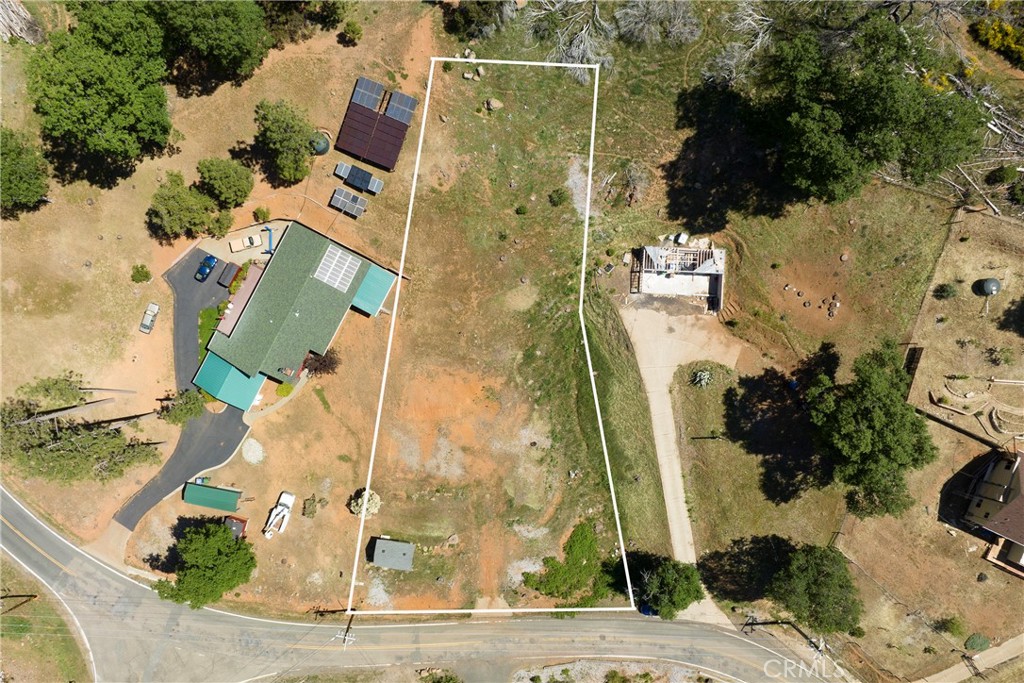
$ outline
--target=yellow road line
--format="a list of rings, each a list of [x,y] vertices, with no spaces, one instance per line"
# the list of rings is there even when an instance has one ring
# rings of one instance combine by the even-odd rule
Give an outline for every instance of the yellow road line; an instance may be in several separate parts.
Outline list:
[[[33,542],[12,525],[0,514],[0,521],[38,552],[49,560],[63,571],[71,576],[76,576],[76,574],[70,570],[64,565],[59,562]]]

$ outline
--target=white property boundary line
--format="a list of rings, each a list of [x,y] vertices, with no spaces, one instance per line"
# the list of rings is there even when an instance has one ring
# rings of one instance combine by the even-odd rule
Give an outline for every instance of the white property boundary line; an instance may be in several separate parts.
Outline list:
[[[580,276],[580,295],[578,313],[603,452],[616,525],[619,550],[622,558],[630,607],[469,609],[371,610],[352,610],[365,529],[367,506],[362,507],[346,613],[364,615],[429,614],[491,614],[581,612],[636,612],[636,607],[612,476],[610,462],[583,311],[588,243],[599,80],[599,65],[588,65],[508,60],[431,57],[431,62],[418,142],[393,308],[395,313],[391,318],[366,481],[364,492],[370,490],[378,443],[386,387],[397,320],[415,198],[436,62],[455,62],[459,63],[589,69],[594,72],[594,83],[587,179],[586,210],[584,217],[584,232]]]

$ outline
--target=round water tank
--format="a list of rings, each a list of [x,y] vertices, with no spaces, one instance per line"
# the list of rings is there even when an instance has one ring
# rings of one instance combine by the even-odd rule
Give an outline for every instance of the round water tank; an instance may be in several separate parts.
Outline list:
[[[314,152],[318,156],[326,155],[330,148],[330,141],[327,135],[322,132],[317,132],[311,140],[311,146]]]
[[[986,278],[982,284],[982,288],[986,296],[990,296],[999,293],[1001,289],[1001,284],[999,280],[994,278]]]

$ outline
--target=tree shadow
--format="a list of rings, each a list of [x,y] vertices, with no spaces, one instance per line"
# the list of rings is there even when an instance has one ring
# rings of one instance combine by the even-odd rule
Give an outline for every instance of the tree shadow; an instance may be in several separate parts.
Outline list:
[[[228,150],[229,155],[232,159],[241,163],[252,171],[261,173],[265,178],[270,186],[276,189],[294,186],[296,183],[290,183],[281,179],[271,160],[271,155],[265,147],[256,141],[249,142],[241,141],[236,141],[235,145]]]
[[[760,484],[764,496],[775,505],[790,502],[809,489],[827,486],[833,479],[833,464],[818,452],[811,437],[813,429],[806,406],[806,391],[815,377],[822,374],[834,379],[840,358],[831,343],[823,343],[816,352],[802,361],[790,377],[775,368],[767,368],[760,375],[740,377],[737,387],[730,387],[723,396],[726,432],[730,439],[741,444],[745,451],[758,456],[761,469]]]
[[[998,329],[1013,332],[1024,337],[1024,296],[1014,301],[1006,308],[997,324]]]
[[[751,105],[740,95],[728,87],[706,82],[679,93],[676,103],[676,129],[692,129],[692,134],[684,141],[676,158],[661,166],[668,190],[668,218],[681,221],[693,233],[717,232],[727,226],[729,212],[734,211],[747,215],[781,216],[793,195],[772,171],[771,157],[756,141],[746,125],[753,118]]]
[[[140,159],[126,159],[101,155],[90,154],[60,139],[47,136],[44,139],[46,155],[54,171],[54,176],[60,184],[66,185],[79,181],[84,181],[91,185],[104,189],[111,189],[120,182],[133,174]],[[142,156],[152,156],[159,150],[149,147]]]
[[[625,554],[629,565],[629,572],[635,599],[640,602],[646,578],[669,558],[644,551],[631,551]],[[609,559],[604,562],[602,571],[608,579],[608,587],[615,592],[628,598],[629,593],[624,563],[622,557]]]
[[[181,558],[177,545],[188,529],[200,528],[212,523],[222,523],[222,518],[210,516],[189,516],[178,518],[171,529],[171,533],[174,540],[173,544],[167,548],[164,554],[152,553],[144,558],[144,562],[153,570],[169,574],[177,571],[181,563]]]
[[[751,602],[765,597],[771,582],[779,570],[787,566],[796,547],[790,540],[774,534],[734,539],[727,549],[706,553],[698,560],[697,567],[703,581],[709,592],[719,599],[737,602]]]

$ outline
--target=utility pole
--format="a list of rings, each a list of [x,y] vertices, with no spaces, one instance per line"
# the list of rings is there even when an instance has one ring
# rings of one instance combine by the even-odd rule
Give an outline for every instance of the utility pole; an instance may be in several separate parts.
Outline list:
[[[10,613],[37,598],[39,596],[35,594],[28,594],[10,595],[12,594],[5,588],[0,596],[0,615]],[[22,600],[12,607],[6,607],[5,605],[7,600],[11,600],[14,599],[18,599]]]

